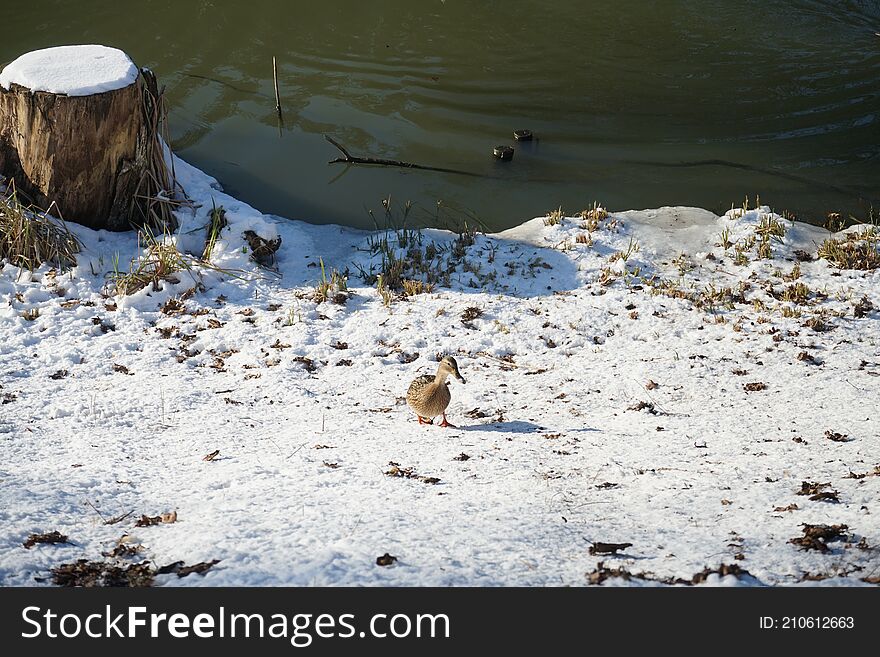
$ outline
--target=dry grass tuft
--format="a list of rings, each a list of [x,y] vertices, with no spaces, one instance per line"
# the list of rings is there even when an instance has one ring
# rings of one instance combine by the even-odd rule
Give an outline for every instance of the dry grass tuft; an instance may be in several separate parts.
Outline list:
[[[784,288],[782,292],[778,294],[772,294],[781,300],[801,305],[807,302],[811,292],[808,286],[807,286],[801,282],[797,282]]]
[[[382,201],[384,217],[381,224],[372,210],[367,210],[377,230],[367,240],[368,250],[372,256],[380,258],[380,262],[363,267],[356,264],[357,274],[366,284],[375,285],[384,305],[389,306],[395,300],[431,291],[437,286],[450,286],[452,274],[459,268],[471,274],[471,284],[476,287],[489,285],[495,281],[495,271],[481,272],[479,265],[467,259],[470,247],[474,246],[483,223],[473,213],[437,201],[433,213],[420,208],[409,201],[396,205],[390,196]],[[430,225],[446,228],[457,235],[450,243],[439,245],[433,241],[425,243],[421,229],[410,227],[411,213],[417,209],[426,214]],[[490,253],[489,262],[493,261],[495,255]]]
[[[45,263],[50,263],[63,270],[76,265],[76,254],[81,250],[81,244],[69,230],[63,220],[52,217],[49,213],[21,203],[13,187],[8,194],[0,198],[0,258],[16,266],[32,271]]]
[[[545,226],[552,226],[560,224],[565,216],[564,211],[560,205],[558,208],[548,213],[544,218],[543,222]]]
[[[120,271],[117,263],[110,275],[113,287],[112,294],[130,295],[150,285],[154,291],[161,290],[160,283],[164,281],[175,283],[181,282],[177,273],[186,272],[196,281],[197,275],[193,270],[198,261],[191,256],[181,253],[173,242],[166,239],[160,240],[148,233],[141,233],[138,238],[144,240],[146,252],[142,257],[132,260],[127,272]]]
[[[320,262],[322,280],[316,286],[313,298],[316,303],[320,303],[331,301],[340,305],[345,303],[348,299],[347,288],[347,277],[335,269],[331,270],[330,277],[327,276],[323,260],[321,257]]]
[[[830,238],[824,241],[817,251],[818,258],[827,260],[831,264],[840,269],[867,270],[874,270],[880,267],[880,233],[875,226],[871,226],[861,231],[848,234],[841,239]]]
[[[217,241],[222,231],[228,224],[226,217],[226,212],[223,206],[218,207],[214,205],[212,199],[212,209],[209,214],[209,221],[206,227],[206,237],[205,244],[202,255],[202,259],[206,261],[210,261]]]
[[[577,215],[585,221],[582,227],[590,232],[596,231],[599,227],[600,223],[606,220],[609,215],[608,211],[597,202],[594,202],[591,207],[582,211]]]
[[[408,297],[431,292],[433,291],[434,287],[433,283],[428,283],[422,280],[404,279],[402,282],[403,292]]]
[[[772,258],[772,253],[771,242],[776,241],[782,243],[785,233],[785,226],[772,215],[762,215],[759,223],[755,228],[755,234],[758,239],[758,257],[762,259],[768,259]]]

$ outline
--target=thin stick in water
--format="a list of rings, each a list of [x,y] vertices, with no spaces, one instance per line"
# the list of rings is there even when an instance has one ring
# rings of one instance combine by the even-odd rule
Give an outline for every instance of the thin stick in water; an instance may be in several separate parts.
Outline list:
[[[281,101],[278,81],[276,57],[274,55],[272,59],[273,67],[273,75],[276,104],[276,108],[279,124],[279,132],[280,134],[283,127],[283,119]]]

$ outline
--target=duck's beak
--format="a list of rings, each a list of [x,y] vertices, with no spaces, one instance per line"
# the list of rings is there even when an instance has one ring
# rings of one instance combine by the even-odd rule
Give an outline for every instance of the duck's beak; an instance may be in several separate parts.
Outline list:
[[[460,374],[457,369],[454,374],[457,380],[464,384],[466,383],[465,379]]]

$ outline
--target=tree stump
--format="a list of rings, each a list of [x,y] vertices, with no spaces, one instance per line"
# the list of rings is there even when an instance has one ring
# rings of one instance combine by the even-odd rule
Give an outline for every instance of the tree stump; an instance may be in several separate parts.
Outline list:
[[[66,46],[27,53],[0,72],[0,173],[15,184],[15,189],[36,205],[61,217],[96,229],[125,230],[137,223],[149,223],[151,197],[144,194],[145,180],[157,195],[172,188],[164,161],[164,147],[158,135],[159,110],[155,79],[148,70],[139,71],[127,56],[119,50],[97,46]]]

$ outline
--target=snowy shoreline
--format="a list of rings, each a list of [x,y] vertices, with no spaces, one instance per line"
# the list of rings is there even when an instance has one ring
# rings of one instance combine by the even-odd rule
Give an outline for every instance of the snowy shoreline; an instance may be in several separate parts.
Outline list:
[[[0,276],[0,585],[50,584],[50,568],[82,559],[128,563],[219,562],[203,575],[158,575],[156,585],[655,585],[665,583],[862,585],[880,576],[880,419],[872,402],[880,391],[879,271],[838,270],[824,260],[806,260],[829,233],[773,215],[767,207],[716,215],[689,207],[614,213],[602,218],[554,215],[493,235],[477,235],[444,286],[385,306],[377,291],[356,276],[376,263],[368,232],[269,217],[223,193],[214,180],[177,158],[176,173],[197,209],[180,211],[179,250],[201,254],[211,203],[224,207],[229,224],[214,248],[213,264],[239,277],[208,270],[126,296],[107,296],[107,274],[137,254],[136,236],[71,227],[85,246],[72,273],[55,273],[46,265],[32,274],[6,264]],[[443,353],[455,354],[468,384],[453,386],[449,417],[460,429],[419,426],[402,399],[411,378],[433,370]],[[275,276],[253,264],[241,233],[282,238]],[[319,263],[349,273],[346,303],[317,303],[312,295],[322,276]],[[759,258],[753,236],[769,216],[786,234],[768,242],[772,258]],[[58,530],[71,543],[22,547],[29,534]],[[847,526],[817,543],[803,542],[805,524]],[[422,242],[447,249],[456,235],[424,229]],[[129,557],[107,557],[122,536],[141,549]],[[135,520],[174,511],[177,521],[136,528]],[[617,554],[590,554],[596,543],[632,543]],[[390,567],[376,564],[385,552],[398,557]]]

